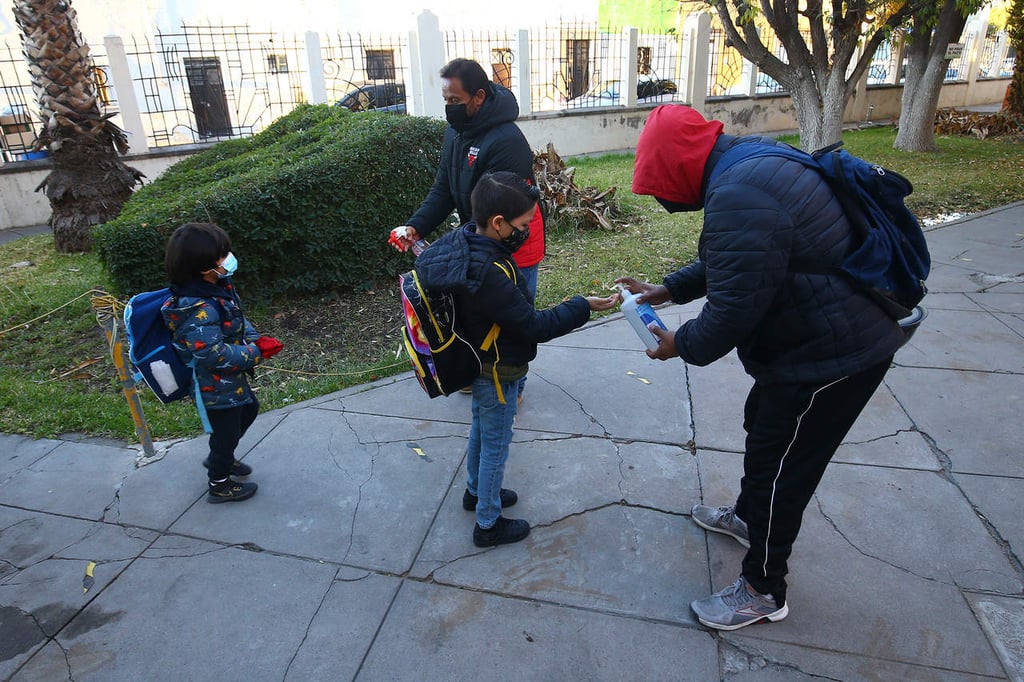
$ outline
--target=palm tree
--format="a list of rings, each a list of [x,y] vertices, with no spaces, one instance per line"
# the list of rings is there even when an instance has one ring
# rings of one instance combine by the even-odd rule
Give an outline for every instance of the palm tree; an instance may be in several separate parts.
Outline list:
[[[34,91],[38,99],[41,126],[35,148],[47,148],[54,168],[36,190],[44,190],[53,210],[50,220],[57,251],[65,253],[91,250],[91,227],[116,217],[143,175],[122,162],[118,155],[128,151],[126,134],[100,111],[92,57],[78,28],[77,15],[69,0],[15,0],[14,15],[23,35],[24,54],[28,62]]]

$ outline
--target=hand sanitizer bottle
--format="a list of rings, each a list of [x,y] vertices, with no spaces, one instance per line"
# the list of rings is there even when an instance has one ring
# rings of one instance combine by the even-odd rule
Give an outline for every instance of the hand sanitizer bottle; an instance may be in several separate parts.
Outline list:
[[[658,339],[648,327],[650,323],[655,323],[662,329],[667,329],[650,304],[637,302],[638,295],[631,293],[625,286],[619,285],[620,290],[623,301],[620,308],[626,318],[649,350],[656,350],[659,345]]]

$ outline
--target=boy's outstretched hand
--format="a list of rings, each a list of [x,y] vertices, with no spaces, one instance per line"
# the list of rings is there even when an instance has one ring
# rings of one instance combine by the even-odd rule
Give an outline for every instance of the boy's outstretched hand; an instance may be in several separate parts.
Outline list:
[[[607,297],[586,297],[586,299],[592,312],[609,310],[618,305],[621,299],[619,294],[615,293]]]

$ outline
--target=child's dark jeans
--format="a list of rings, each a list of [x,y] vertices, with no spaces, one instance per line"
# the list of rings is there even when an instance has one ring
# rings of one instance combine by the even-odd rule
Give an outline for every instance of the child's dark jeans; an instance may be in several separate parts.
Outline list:
[[[212,429],[209,441],[209,463],[208,476],[211,481],[218,481],[228,477],[235,459],[235,451],[239,441],[258,415],[259,403],[254,395],[251,402],[237,407],[221,409],[208,409],[207,413]]]

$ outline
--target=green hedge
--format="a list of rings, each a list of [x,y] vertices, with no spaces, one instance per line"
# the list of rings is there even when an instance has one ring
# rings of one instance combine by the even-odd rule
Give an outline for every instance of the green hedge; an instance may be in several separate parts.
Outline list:
[[[266,298],[276,294],[359,287],[383,276],[392,276],[411,266],[408,256],[398,254],[386,244],[388,229],[403,224],[427,194],[438,166],[445,123],[431,119],[370,112],[354,113],[339,107],[303,105],[252,138],[222,142],[171,167],[160,178],[136,192],[115,220],[94,228],[95,247],[120,294],[130,294],[167,285],[163,265],[165,241],[177,226],[188,221],[214,221],[228,232],[241,265],[235,281],[247,297]]]

